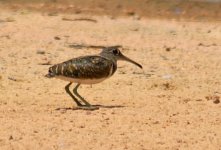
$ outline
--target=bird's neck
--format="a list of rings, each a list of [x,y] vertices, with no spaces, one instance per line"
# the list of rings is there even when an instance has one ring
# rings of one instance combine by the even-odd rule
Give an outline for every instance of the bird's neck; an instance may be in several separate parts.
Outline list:
[[[104,58],[112,62],[111,71],[110,76],[111,76],[116,72],[117,68],[117,61],[116,57],[115,57],[112,55],[104,53],[100,53],[99,55]]]
[[[113,62],[113,63],[117,63],[117,58],[114,56],[110,54],[106,53],[102,53],[98,54],[102,57],[103,57]]]

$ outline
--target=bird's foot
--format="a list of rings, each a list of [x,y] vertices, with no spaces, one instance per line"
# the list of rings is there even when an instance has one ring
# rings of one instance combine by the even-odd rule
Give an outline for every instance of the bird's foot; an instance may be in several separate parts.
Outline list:
[[[91,110],[95,110],[99,109],[99,107],[90,105],[79,105],[81,106],[77,106],[77,109],[89,110],[93,111]]]

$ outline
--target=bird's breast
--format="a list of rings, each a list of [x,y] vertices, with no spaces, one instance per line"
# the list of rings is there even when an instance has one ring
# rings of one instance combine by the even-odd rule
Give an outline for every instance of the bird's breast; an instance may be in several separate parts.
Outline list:
[[[63,76],[56,76],[55,78],[61,79],[62,80],[76,83],[85,84],[96,84],[101,82],[105,80],[106,79],[108,78],[100,78],[86,79],[74,78]]]

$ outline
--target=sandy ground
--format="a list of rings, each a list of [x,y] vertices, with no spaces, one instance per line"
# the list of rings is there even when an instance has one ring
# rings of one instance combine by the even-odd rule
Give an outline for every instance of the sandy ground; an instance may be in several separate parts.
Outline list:
[[[63,14],[47,15],[47,13],[35,13],[27,11],[1,11],[0,16],[0,135],[0,150],[47,149],[63,150],[84,149],[110,149],[117,150],[128,149],[132,150],[189,149],[211,149],[218,150],[221,146],[221,105],[218,100],[221,95],[221,63],[220,59],[221,51],[221,22],[180,22],[163,20],[139,19],[133,17],[121,18],[114,18],[103,16],[74,15]],[[97,85],[82,85],[78,91],[90,102],[104,106],[95,111],[73,110],[75,105],[71,99],[65,92],[64,87],[68,82],[54,79],[48,79],[44,77],[50,65],[41,65],[49,63],[55,64],[77,56],[100,53],[100,49],[85,48],[79,49],[68,47],[72,43],[109,46],[118,44],[123,46],[123,53],[143,65],[143,70],[125,62],[118,62],[119,68],[113,77]],[[87,18],[94,19],[98,22],[86,21],[67,21],[79,18]]]
[[[134,16],[163,19],[189,20],[189,21],[198,20],[202,21],[215,20],[221,21],[221,0],[122,0],[124,1],[116,0],[88,0],[84,1],[80,0],[2,0],[0,3],[4,4],[4,8],[9,8],[15,10],[19,10],[20,8],[29,10],[33,11],[54,12],[52,13],[58,12],[67,13],[86,14],[107,15],[115,17],[120,15],[123,16]]]

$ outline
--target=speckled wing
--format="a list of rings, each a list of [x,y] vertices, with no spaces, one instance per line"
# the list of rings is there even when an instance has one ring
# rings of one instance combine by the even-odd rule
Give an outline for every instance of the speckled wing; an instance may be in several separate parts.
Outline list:
[[[79,79],[97,79],[109,77],[111,75],[116,71],[116,65],[112,61],[100,56],[87,56],[83,57],[80,57],[69,60],[59,64],[55,65],[50,68],[49,69],[49,73],[51,72],[55,76],[62,76],[70,78]]]

